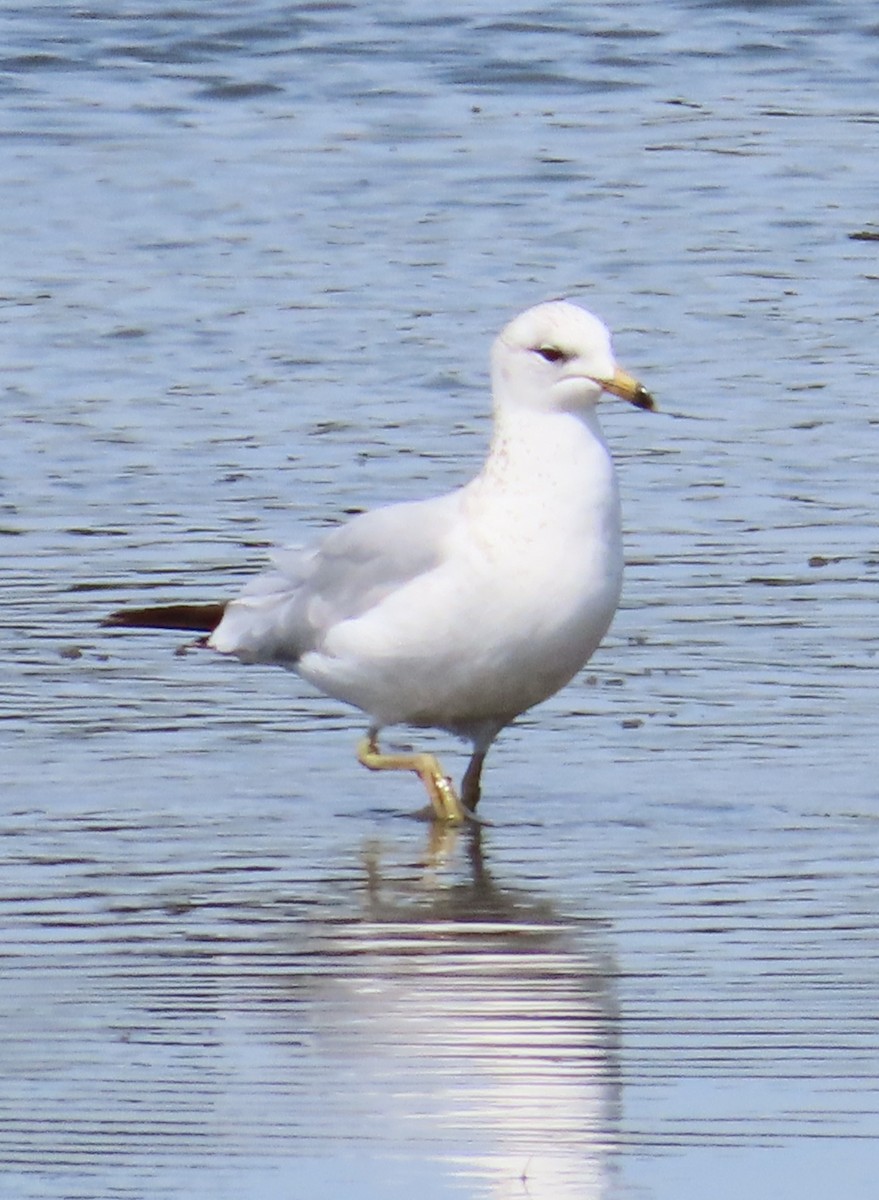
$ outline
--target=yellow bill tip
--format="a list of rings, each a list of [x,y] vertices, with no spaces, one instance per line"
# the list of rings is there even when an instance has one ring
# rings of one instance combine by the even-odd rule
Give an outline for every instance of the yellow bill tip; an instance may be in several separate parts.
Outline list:
[[[611,379],[601,383],[606,391],[625,399],[637,407],[647,411],[655,411],[657,406],[653,397],[639,381],[620,368],[616,368]]]

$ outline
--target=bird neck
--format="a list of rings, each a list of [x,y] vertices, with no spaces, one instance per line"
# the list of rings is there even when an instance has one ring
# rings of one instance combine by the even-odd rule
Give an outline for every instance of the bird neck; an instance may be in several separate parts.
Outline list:
[[[518,477],[529,492],[534,492],[537,477],[541,486],[571,495],[571,486],[576,494],[584,478],[603,480],[612,473],[610,455],[594,408],[576,412],[566,411],[543,412],[512,406],[496,412],[493,438],[483,474],[489,478],[511,482]]]
[[[519,530],[520,537],[536,536],[550,523],[561,533],[590,528],[615,529],[619,522],[618,498],[613,464],[594,410],[579,412],[538,412],[517,408],[496,412],[494,437],[483,470],[469,488],[474,513],[486,521]]]

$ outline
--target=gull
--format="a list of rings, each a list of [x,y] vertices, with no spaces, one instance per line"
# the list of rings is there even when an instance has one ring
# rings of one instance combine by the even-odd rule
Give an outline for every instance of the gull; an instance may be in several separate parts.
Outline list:
[[[615,363],[608,329],[595,315],[564,299],[540,304],[520,314],[503,329],[492,347],[493,433],[487,458],[477,476],[461,488],[436,498],[394,504],[361,514],[308,548],[275,552],[272,569],[256,577],[236,598],[217,604],[120,610],[106,624],[199,629],[208,648],[246,663],[274,664],[294,671],[324,694],[357,707],[369,718],[368,730],[357,746],[358,760],[370,770],[409,770],[420,776],[430,800],[429,815],[450,826],[476,819],[484,760],[497,735],[520,715],[558,692],[589,661],[611,624],[621,594],[623,559],[619,494],[613,462],[598,420],[597,404],[608,393],[649,411],[655,407],[651,393]],[[471,755],[458,792],[433,753],[386,753],[378,743],[382,729],[399,724],[447,731],[471,743]]]

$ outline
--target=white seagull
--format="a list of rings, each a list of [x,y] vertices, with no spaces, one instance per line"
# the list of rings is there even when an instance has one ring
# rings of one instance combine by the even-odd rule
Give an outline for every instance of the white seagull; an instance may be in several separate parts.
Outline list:
[[[107,624],[201,629],[210,648],[248,663],[275,664],[295,671],[325,694],[358,707],[369,717],[369,729],[358,745],[358,761],[372,770],[411,770],[421,776],[436,820],[455,825],[474,818],[485,755],[500,731],[522,713],[556,693],[588,662],[610,625],[620,598],[623,564],[619,497],[614,467],[598,421],[597,404],[608,392],[647,410],[655,408],[650,393],[615,363],[608,331],[598,318],[568,301],[555,301],[531,307],[508,324],[494,343],[492,361],[494,428],[489,453],[480,473],[464,487],[440,497],[388,506],[358,516],[308,549],[280,551],[273,556],[274,569],[257,577],[238,597],[224,604],[121,610]],[[459,795],[435,756],[425,753],[384,753],[377,742],[382,728],[396,724],[444,729],[473,744]]]

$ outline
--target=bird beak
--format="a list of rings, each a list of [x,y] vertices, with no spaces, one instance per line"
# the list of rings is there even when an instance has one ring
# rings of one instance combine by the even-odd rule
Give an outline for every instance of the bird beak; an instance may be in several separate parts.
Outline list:
[[[648,411],[655,411],[656,405],[652,395],[633,377],[621,369],[617,367],[609,380],[598,380],[604,390],[629,401],[635,406]]]

